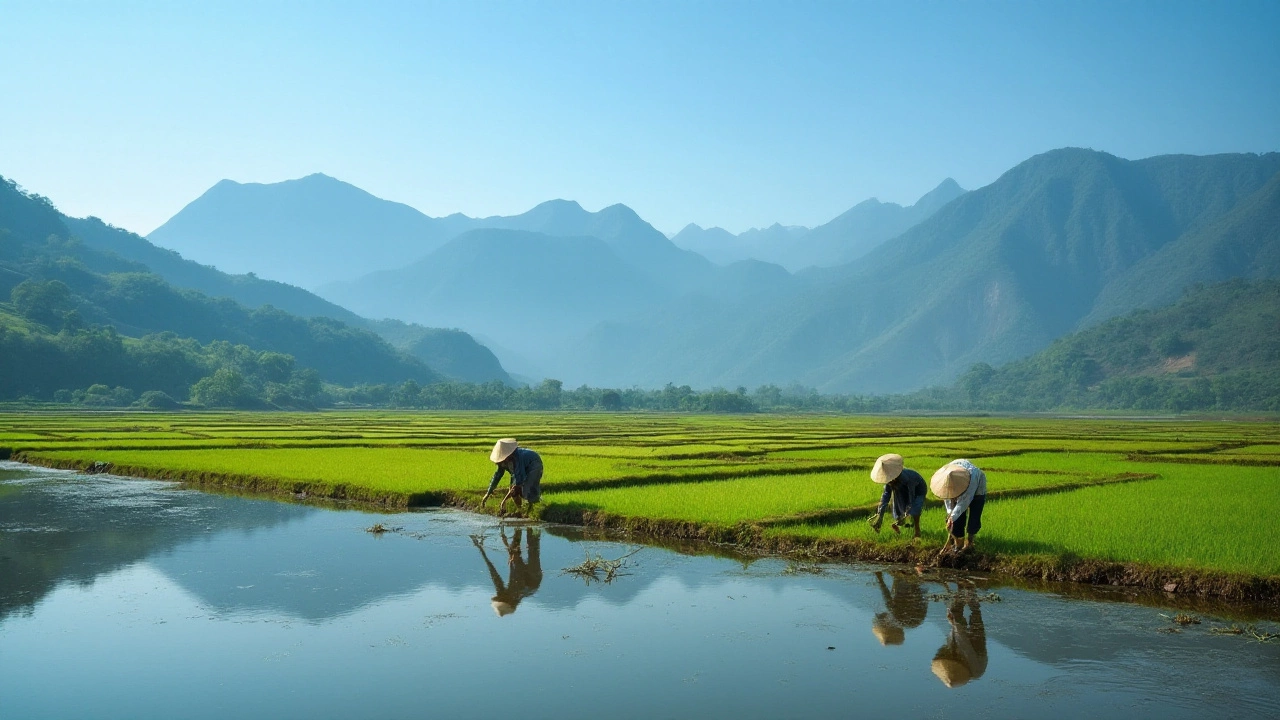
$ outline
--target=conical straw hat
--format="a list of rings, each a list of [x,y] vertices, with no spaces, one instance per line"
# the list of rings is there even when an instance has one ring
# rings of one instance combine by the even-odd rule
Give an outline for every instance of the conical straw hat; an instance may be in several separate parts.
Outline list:
[[[903,644],[905,639],[905,632],[903,628],[890,620],[888,618],[886,613],[880,613],[873,618],[872,629],[873,633],[883,646]]]
[[[892,453],[883,455],[877,459],[871,471],[870,476],[873,481],[879,484],[886,484],[894,480],[900,475],[904,465],[904,461],[901,455]]]
[[[495,463],[501,462],[511,455],[517,447],[517,441],[513,438],[503,438],[496,442],[491,455],[491,461]]]
[[[964,467],[954,464],[949,464],[940,468],[933,475],[930,481],[930,488],[936,497],[943,499],[953,499],[964,493],[968,488],[971,478],[970,472]]]
[[[971,678],[971,674],[968,668],[960,661],[948,658],[935,658],[931,665],[932,672],[949,688],[955,688],[968,682]]]
[[[492,600],[491,605],[498,617],[503,617],[514,612],[515,611],[515,607],[509,603],[497,600]]]

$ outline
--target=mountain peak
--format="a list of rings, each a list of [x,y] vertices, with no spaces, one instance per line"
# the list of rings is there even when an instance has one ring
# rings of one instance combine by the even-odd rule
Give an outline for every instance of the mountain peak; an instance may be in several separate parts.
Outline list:
[[[530,212],[539,211],[573,211],[586,212],[577,201],[562,199],[552,199],[541,203],[532,208]]]
[[[917,210],[930,214],[966,192],[953,178],[948,177],[932,190],[922,196],[912,207]]]

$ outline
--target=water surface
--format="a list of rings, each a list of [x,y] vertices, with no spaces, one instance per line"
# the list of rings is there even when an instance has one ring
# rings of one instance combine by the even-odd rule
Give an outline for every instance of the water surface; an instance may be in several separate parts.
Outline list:
[[[1085,601],[954,576],[919,575],[892,568],[829,566],[817,575],[779,560],[739,560],[646,547],[628,559],[627,573],[608,585],[561,573],[591,553],[616,559],[637,546],[581,539],[572,529],[497,523],[493,518],[446,510],[384,515],[206,494],[169,483],[67,473],[0,462],[0,715],[7,718],[672,717],[739,718],[884,716],[913,717],[1280,717],[1280,647],[1208,632],[1225,624],[1207,616],[1200,625],[1169,634],[1171,610],[1117,602]],[[364,531],[376,523],[402,530],[377,536]]]

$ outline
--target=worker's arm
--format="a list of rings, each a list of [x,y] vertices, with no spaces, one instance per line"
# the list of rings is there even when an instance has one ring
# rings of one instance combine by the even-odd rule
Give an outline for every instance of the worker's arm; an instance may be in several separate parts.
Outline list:
[[[882,494],[879,505],[877,509],[877,514],[883,515],[892,498],[892,490],[889,484],[885,484]]]
[[[497,486],[505,471],[501,465],[498,465],[485,494],[482,500],[482,508]]]
[[[973,499],[977,488],[977,481],[971,477],[971,481],[966,489],[954,502],[954,507],[949,508],[948,521],[949,526],[953,522],[962,514],[966,511]]]
[[[508,500],[510,500],[519,490],[519,486],[514,484],[509,487],[507,492],[501,501],[499,507],[499,513],[500,515],[505,512],[505,506]]]

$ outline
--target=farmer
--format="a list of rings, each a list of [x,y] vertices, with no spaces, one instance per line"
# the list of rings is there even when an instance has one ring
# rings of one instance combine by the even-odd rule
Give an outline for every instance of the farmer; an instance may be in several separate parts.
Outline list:
[[[931,478],[930,485],[935,495],[943,499],[947,518],[946,526],[948,534],[942,550],[944,554],[951,545],[961,552],[971,550],[977,533],[981,527],[981,519],[987,491],[987,480],[984,472],[966,459],[957,459],[939,469]],[[963,537],[964,543],[962,548],[959,543]]]
[[[877,571],[875,575],[885,603],[886,612],[877,613],[872,620],[872,631],[882,645],[901,645],[905,639],[905,629],[918,627],[924,622],[929,604],[925,598],[922,586],[915,578],[904,574],[893,574],[892,591],[886,583],[882,572]]]
[[[964,600],[953,599],[947,615],[951,630],[945,643],[937,652],[930,666],[933,672],[948,688],[955,688],[982,676],[988,665],[985,630],[979,603],[974,600],[969,600],[970,616],[968,620],[964,617]]]
[[[504,438],[496,442],[491,454],[491,461],[498,465],[482,501],[483,508],[505,472],[511,474],[511,486],[499,505],[499,514],[505,513],[506,500],[513,499],[517,509],[521,509],[522,501],[528,501],[532,510],[532,505],[541,499],[540,483],[543,472],[543,466],[540,456],[532,450],[518,447],[515,438]]]
[[[869,475],[873,481],[885,486],[876,514],[870,520],[871,528],[879,533],[885,511],[891,506],[894,520],[891,527],[895,534],[900,533],[900,527],[910,522],[914,527],[914,538],[920,538],[920,518],[925,497],[928,489],[922,476],[914,470],[905,468],[902,456],[895,454],[886,454],[877,459]]]
[[[488,569],[495,591],[491,604],[496,614],[500,617],[513,613],[521,600],[534,594],[540,586],[543,576],[540,560],[540,536],[534,528],[515,528],[513,539],[508,542],[505,526],[501,530],[501,540],[508,553],[509,578],[505,584],[501,576],[485,552],[483,538],[472,536],[472,542],[480,551]],[[527,562],[522,558],[521,547],[522,532],[527,534],[528,558]]]

